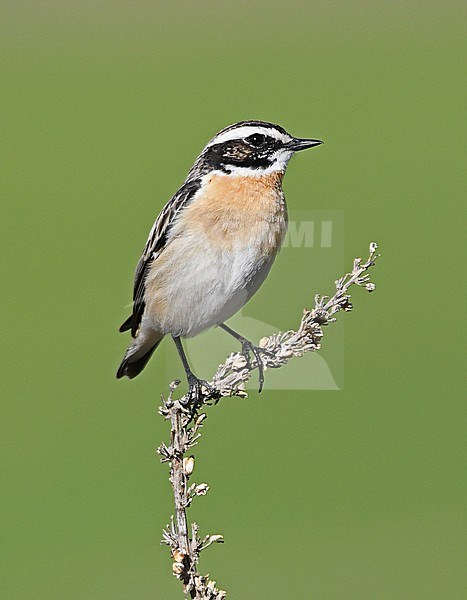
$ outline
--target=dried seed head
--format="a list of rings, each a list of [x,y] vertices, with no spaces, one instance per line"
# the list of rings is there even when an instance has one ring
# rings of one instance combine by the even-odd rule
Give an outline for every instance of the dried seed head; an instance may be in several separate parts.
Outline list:
[[[208,492],[209,488],[208,484],[204,483],[197,485],[194,491],[195,494],[199,496],[207,495],[205,494]]]
[[[343,310],[348,312],[352,310],[353,306],[349,300],[350,296],[345,296],[339,304],[340,306]]]
[[[247,360],[244,355],[239,354],[232,362],[231,367],[234,369],[238,370],[244,368],[247,364]]]
[[[370,253],[374,253],[378,248],[378,244],[376,242],[372,242],[369,247]]]
[[[179,385],[180,385],[181,381],[182,380],[177,379],[170,383],[170,388],[171,392],[174,392]]]
[[[206,413],[201,413],[196,420],[195,426],[200,426],[203,421],[204,421],[207,416]]]
[[[190,457],[185,457],[183,460],[183,468],[185,472],[188,476],[192,474],[193,473],[195,461],[194,456],[188,456]]]
[[[186,555],[177,549],[173,551],[172,556],[175,562],[178,563],[182,563],[184,560],[185,556]]]
[[[184,566],[182,563],[174,562],[172,566],[173,573],[177,575],[179,575],[183,573],[184,571]]]
[[[374,283],[369,282],[369,283],[366,284],[365,287],[367,291],[372,292],[374,291],[376,287]]]

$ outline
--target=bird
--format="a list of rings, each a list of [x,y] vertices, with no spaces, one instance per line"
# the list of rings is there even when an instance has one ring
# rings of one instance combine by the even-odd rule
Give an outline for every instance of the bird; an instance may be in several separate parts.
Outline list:
[[[217,326],[238,340],[247,359],[251,353],[256,357],[259,373],[259,391],[263,388],[264,376],[260,354],[262,350],[224,323],[241,309],[260,287],[267,276],[283,241],[287,228],[287,207],[282,184],[288,162],[296,152],[321,145],[322,140],[292,137],[282,126],[259,120],[245,120],[225,127],[210,140],[195,161],[182,185],[160,212],[151,230],[135,272],[132,315],[120,326],[120,332],[131,331],[132,341],[117,371],[117,378],[127,377],[131,379],[139,375],[165,336],[171,336],[179,353],[186,375],[189,388],[187,402],[196,401],[203,386],[213,391],[207,382],[197,377],[190,368],[181,340],[195,336],[209,328]]]

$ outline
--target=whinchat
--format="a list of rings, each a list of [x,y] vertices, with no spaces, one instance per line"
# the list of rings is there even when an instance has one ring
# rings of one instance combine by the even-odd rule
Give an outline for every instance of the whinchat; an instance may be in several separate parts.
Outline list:
[[[120,331],[130,330],[133,339],[117,372],[117,379],[126,376],[133,378],[141,372],[165,335],[172,336],[182,360],[189,384],[189,398],[197,395],[202,382],[192,372],[182,347],[181,338],[192,337],[213,326],[218,326],[238,339],[247,358],[250,351],[257,357],[261,389],[263,382],[262,362],[259,355],[260,350],[224,323],[243,307],[263,283],[281,246],[287,227],[287,211],[282,182],[288,162],[295,152],[322,144],[320,140],[294,138],[278,125],[253,120],[239,122],[223,129],[209,141],[190,170],[184,183],[162,210],[152,228],[135,273],[132,315],[120,326]]]

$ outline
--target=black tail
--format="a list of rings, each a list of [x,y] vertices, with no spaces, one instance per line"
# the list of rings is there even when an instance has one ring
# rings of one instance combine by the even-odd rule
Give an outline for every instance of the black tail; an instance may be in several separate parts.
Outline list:
[[[126,376],[132,379],[138,375],[144,368],[154,352],[162,340],[160,339],[143,355],[138,357],[134,357],[134,354],[127,353],[119,367],[116,376],[119,379]]]
[[[131,329],[132,327],[133,318],[133,314],[128,318],[126,319],[124,323],[120,326],[119,330],[120,332],[124,332]]]

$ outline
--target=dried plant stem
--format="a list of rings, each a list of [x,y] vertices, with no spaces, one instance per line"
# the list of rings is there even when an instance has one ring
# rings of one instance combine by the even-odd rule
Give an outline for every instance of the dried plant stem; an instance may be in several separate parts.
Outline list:
[[[179,411],[173,411],[171,417],[172,445],[174,449],[174,456],[172,460],[172,465],[171,482],[174,490],[175,508],[175,516],[177,525],[178,539],[178,547],[183,554],[187,555],[189,550],[189,544],[185,506],[187,478],[183,466],[183,453],[182,434],[183,432],[181,414]]]
[[[194,468],[194,457],[186,455],[198,442],[206,414],[200,412],[203,407],[223,397],[235,396],[246,397],[245,384],[251,376],[252,371],[258,368],[258,359],[263,363],[263,368],[280,368],[293,357],[299,357],[308,352],[320,349],[323,327],[336,320],[335,316],[340,310],[351,311],[349,288],[353,285],[364,287],[371,293],[375,288],[367,272],[379,256],[376,252],[377,244],[372,242],[368,259],[364,262],[359,258],[354,260],[353,269],[335,282],[336,291],[332,297],[316,296],[313,310],[305,309],[298,329],[272,335],[260,341],[259,346],[265,351],[254,358],[246,357],[240,353],[233,353],[218,368],[210,383],[211,389],[203,388],[195,406],[186,407],[186,396],[174,400],[173,395],[180,382],[172,382],[167,400],[163,398],[160,412],[171,424],[171,441],[169,445],[162,443],[158,450],[162,462],[170,463],[170,482],[174,492],[175,512],[170,523],[163,531],[163,540],[171,549],[174,575],[183,583],[183,592],[193,599],[206,600],[221,600],[226,598],[226,592],[216,587],[216,582],[198,572],[197,567],[201,551],[213,543],[224,541],[221,535],[206,535],[202,540],[198,535],[199,527],[193,522],[189,528],[186,511],[195,497],[205,495],[210,488],[206,483],[188,485]]]

